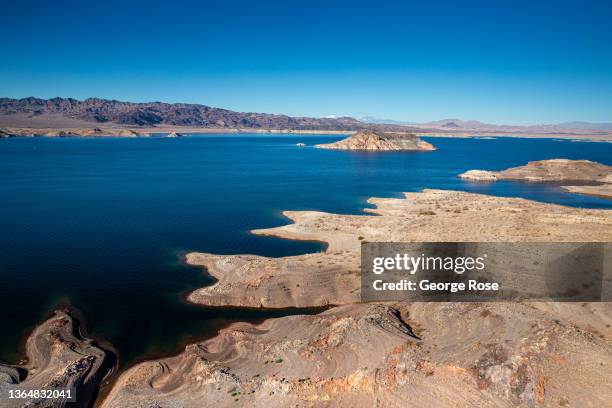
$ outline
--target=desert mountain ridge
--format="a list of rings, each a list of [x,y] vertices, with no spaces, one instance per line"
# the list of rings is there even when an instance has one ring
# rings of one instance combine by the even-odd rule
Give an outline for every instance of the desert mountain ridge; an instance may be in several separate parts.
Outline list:
[[[199,104],[154,102],[129,102],[92,97],[82,100],[58,97],[47,99],[28,97],[19,99],[0,97],[0,129],[6,135],[53,135],[57,133],[80,134],[91,133],[95,135],[112,133],[119,128],[126,132],[169,132],[187,129],[194,132],[212,129],[304,132],[309,131],[332,132],[354,132],[367,129],[375,131],[409,133],[420,135],[462,136],[504,135],[522,137],[573,137],[590,136],[607,140],[612,139],[612,123],[569,122],[555,125],[535,125],[531,126],[495,125],[472,120],[448,119],[424,123],[406,122],[367,117],[360,119],[348,116],[311,117],[251,112],[241,112]]]
[[[83,126],[88,124],[154,127],[160,125],[223,128],[299,129],[354,130],[363,128],[368,125],[351,117],[329,118],[295,117],[283,115],[248,112],[239,112],[197,104],[152,102],[137,103],[97,98],[89,98],[81,101],[73,98],[58,98],[45,99],[30,97],[20,99],[0,98],[0,126],[24,127],[31,122],[32,127],[52,125],[63,121],[66,127],[72,124]]]

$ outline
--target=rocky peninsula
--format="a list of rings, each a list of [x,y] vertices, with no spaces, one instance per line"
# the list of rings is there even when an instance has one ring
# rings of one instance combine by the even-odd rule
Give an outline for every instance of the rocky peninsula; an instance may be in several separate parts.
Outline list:
[[[102,381],[112,370],[114,365],[114,358],[91,340],[84,337],[78,321],[68,311],[60,310],[34,330],[27,340],[26,347],[27,361],[22,365],[12,366],[0,364],[0,402],[2,407],[72,407],[88,407],[92,405]],[[63,390],[71,390],[73,399],[71,400],[33,398],[23,399],[7,399],[9,391],[26,390],[30,389]]]
[[[378,131],[368,130],[362,130],[338,142],[327,144],[319,144],[314,147],[326,149],[349,150],[382,151],[398,151],[402,150],[413,151],[430,151],[435,150],[435,147],[429,143],[422,140],[414,134],[386,133]]]
[[[588,160],[551,159],[547,160],[529,162],[523,166],[515,167],[500,171],[471,170],[459,175],[460,178],[468,180],[479,181],[514,180],[533,182],[552,182],[571,181],[594,182],[612,182],[612,167]]]
[[[292,316],[269,320],[258,326],[242,323],[230,326],[213,339],[189,346],[179,356],[141,363],[123,374],[101,406],[106,407],[161,405],[183,407],[248,405],[257,407],[306,406],[439,406],[443,407],[496,405],[505,407],[542,405],[583,406],[605,404],[612,394],[608,379],[612,372],[612,303],[419,303],[399,302],[359,304],[359,244],[363,241],[609,241],[612,237],[612,218],[609,211],[570,208],[514,198],[502,198],[454,191],[426,190],[421,193],[406,193],[404,199],[369,199],[377,208],[367,210],[375,215],[341,215],[310,211],[286,212],[293,224],[253,232],[293,239],[318,240],[329,243],[325,252],[280,258],[189,253],[187,261],[205,267],[219,282],[192,293],[188,300],[201,304],[279,307],[295,306],[342,305],[313,316]]]
[[[587,183],[592,185],[562,186],[565,190],[575,193],[596,196],[604,198],[612,198],[612,167],[588,160],[551,159],[547,160],[529,162],[527,165],[511,168],[501,171],[471,170],[459,175],[462,179],[470,181],[489,182],[500,180],[510,180],[530,182],[572,182]]]
[[[501,242],[527,242],[532,241],[573,242],[612,241],[612,218],[609,211],[573,208],[536,202],[518,198],[502,198],[456,191],[436,190],[425,190],[420,193],[405,193],[404,198],[372,198],[367,201],[376,207],[364,210],[374,215],[343,215],[312,211],[285,211],[284,215],[294,222],[280,227],[253,231],[253,233],[291,239],[323,241],[328,245],[325,252],[277,258],[272,258],[249,255],[219,255],[192,253],[187,255],[187,263],[204,267],[218,280],[215,284],[192,292],[187,299],[192,302],[209,306],[230,305],[253,307],[302,307],[346,304],[359,301],[360,276],[359,271],[361,241],[387,241],[410,242],[430,241]]]

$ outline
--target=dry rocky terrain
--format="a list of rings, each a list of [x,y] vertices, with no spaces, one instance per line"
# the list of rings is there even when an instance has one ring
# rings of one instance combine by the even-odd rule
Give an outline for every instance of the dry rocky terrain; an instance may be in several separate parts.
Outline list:
[[[268,320],[261,325],[237,324],[223,330],[214,339],[187,347],[183,353],[175,357],[139,364],[121,376],[101,407],[231,407],[238,406],[261,407],[468,407],[495,406],[499,407],[534,406],[600,407],[607,405],[612,397],[612,386],[608,380],[612,372],[612,348],[609,340],[572,324],[568,319],[528,304],[484,303],[400,303],[341,306],[315,316],[294,316]],[[586,315],[592,313],[588,306],[572,305],[571,312]]]
[[[0,407],[46,407],[50,408],[67,407],[89,407],[95,399],[99,386],[103,379],[113,368],[113,360],[109,355],[90,340],[83,337],[78,321],[65,311],[57,311],[55,315],[36,328],[29,337],[26,344],[27,361],[23,365],[13,366],[0,364]],[[77,401],[35,398],[19,399],[8,399],[9,390],[37,390],[35,389],[58,390],[71,390]]]

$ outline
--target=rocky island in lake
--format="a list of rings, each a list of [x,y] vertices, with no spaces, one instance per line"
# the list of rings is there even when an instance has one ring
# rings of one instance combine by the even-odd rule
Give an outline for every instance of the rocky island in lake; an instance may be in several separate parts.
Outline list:
[[[530,182],[573,182],[591,185],[575,185],[561,186],[565,190],[575,193],[595,196],[605,198],[612,198],[612,167],[592,161],[585,160],[552,159],[546,160],[529,162],[527,165],[511,168],[501,171],[471,170],[459,175],[464,180],[472,181],[493,182],[499,180],[510,180]]]
[[[371,130],[362,130],[344,139],[334,143],[326,144],[319,144],[314,147],[326,149],[349,150],[386,151],[399,151],[403,150],[410,151],[432,151],[436,148],[431,144],[422,140],[414,134],[387,133]]]

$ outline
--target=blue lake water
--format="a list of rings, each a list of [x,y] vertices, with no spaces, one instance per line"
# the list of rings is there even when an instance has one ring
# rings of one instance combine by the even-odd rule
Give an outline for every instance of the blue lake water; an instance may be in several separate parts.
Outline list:
[[[612,165],[612,144],[531,139],[499,138],[495,140],[438,138],[427,139],[439,148],[434,152],[413,153],[407,152],[364,153],[315,149],[311,145],[339,140],[342,136],[288,135],[200,135],[181,138],[17,138],[0,140],[0,308],[3,312],[0,330],[0,361],[18,361],[21,339],[57,305],[71,305],[83,314],[89,334],[108,343],[116,351],[123,366],[138,359],[177,351],[187,342],[214,334],[218,328],[237,320],[253,321],[287,312],[250,311],[200,308],[183,303],[180,296],[209,282],[199,269],[181,265],[181,253],[192,250],[226,254],[241,253],[281,256],[321,250],[321,244],[252,236],[248,230],[285,224],[281,210],[318,210],[343,213],[360,213],[370,196],[390,197],[425,188],[455,189],[504,196],[515,196],[579,207],[612,208],[612,201],[565,193],[553,185],[507,182],[477,184],[461,181],[455,175],[470,169],[498,170],[536,160],[555,158],[586,159]],[[297,142],[305,142],[308,147],[296,147]]]

